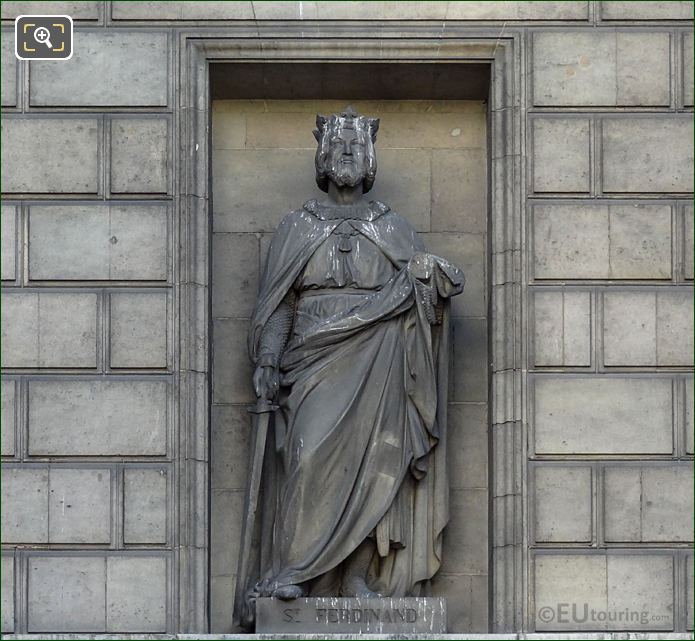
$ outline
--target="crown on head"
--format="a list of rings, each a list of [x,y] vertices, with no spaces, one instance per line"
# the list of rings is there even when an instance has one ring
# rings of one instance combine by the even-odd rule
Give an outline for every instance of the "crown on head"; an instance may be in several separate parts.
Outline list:
[[[317,129],[313,132],[315,137],[318,142],[328,133],[337,133],[344,129],[354,130],[370,137],[372,142],[376,142],[376,136],[379,126],[379,119],[362,116],[351,106],[349,106],[339,114],[334,114],[330,116],[317,115],[316,120]]]

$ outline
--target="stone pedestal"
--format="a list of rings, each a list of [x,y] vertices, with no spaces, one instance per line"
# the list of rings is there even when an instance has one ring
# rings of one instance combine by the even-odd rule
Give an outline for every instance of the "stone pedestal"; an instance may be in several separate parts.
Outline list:
[[[447,627],[446,598],[438,597],[379,598],[374,599],[323,597],[319,598],[305,598],[287,601],[270,598],[258,599],[256,603],[256,633],[323,633],[328,634],[343,633],[366,634],[445,634]]]

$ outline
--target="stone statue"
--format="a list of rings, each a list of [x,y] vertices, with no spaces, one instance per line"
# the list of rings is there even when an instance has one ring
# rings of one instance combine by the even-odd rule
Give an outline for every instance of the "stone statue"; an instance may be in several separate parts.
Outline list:
[[[348,109],[339,115],[317,116],[316,181],[327,196],[323,201],[310,200],[283,219],[272,239],[250,328],[249,351],[256,368],[252,381],[260,403],[273,410],[266,442],[256,442],[258,493],[246,507],[247,545],[242,549],[234,619],[246,627],[253,624],[255,597],[272,596],[287,600],[305,596],[417,596],[441,565],[441,535],[448,518],[448,487],[445,463],[448,351],[448,298],[463,292],[464,273],[446,261],[428,253],[411,225],[381,202],[364,199],[376,177],[375,143],[379,122]]]

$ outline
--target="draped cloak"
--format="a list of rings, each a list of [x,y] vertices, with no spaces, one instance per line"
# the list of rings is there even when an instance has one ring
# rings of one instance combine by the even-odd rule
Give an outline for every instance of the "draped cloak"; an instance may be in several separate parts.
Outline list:
[[[341,563],[367,538],[374,539],[378,553],[370,566],[369,586],[382,594],[393,596],[417,595],[440,566],[443,529],[448,520],[448,486],[446,470],[446,395],[448,384],[448,298],[463,291],[464,274],[444,260],[428,254],[413,228],[385,205],[374,200],[365,216],[348,220],[352,229],[373,243],[393,265],[391,277],[380,288],[355,296],[329,315],[297,323],[281,358],[279,407],[272,420],[265,450],[259,515],[256,522],[249,575],[237,584],[246,586],[245,599],[236,599],[235,620],[249,626],[254,620],[253,598],[280,586],[307,582],[311,586]],[[345,220],[326,217],[317,201],[312,201],[284,218],[272,239],[249,333],[249,353],[255,363],[264,325],[300,276],[315,252]],[[436,293],[442,309],[441,324],[431,326],[421,292],[423,283]]]

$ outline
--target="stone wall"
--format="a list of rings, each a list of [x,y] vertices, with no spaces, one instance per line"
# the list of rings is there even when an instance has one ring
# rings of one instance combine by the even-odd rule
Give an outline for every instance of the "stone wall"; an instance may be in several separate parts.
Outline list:
[[[201,361],[195,363],[179,321],[199,282],[181,212],[201,195],[183,180],[194,153],[183,123],[187,38],[297,37],[302,47],[325,32],[371,43],[401,38],[414,44],[471,38],[515,42],[510,81],[516,91],[521,128],[512,134],[519,173],[508,208],[519,212],[521,288],[514,294],[521,309],[520,406],[514,408],[517,449],[488,465],[492,473],[513,460],[521,475],[511,483],[520,501],[503,516],[518,524],[518,539],[491,530],[490,544],[500,550],[522,546],[522,564],[512,568],[519,617],[490,620],[495,629],[556,630],[692,630],[692,339],[693,5],[689,2],[22,2],[2,2],[2,285],[3,632],[167,632],[203,629],[206,612],[207,443],[189,441],[183,424],[208,418],[187,404],[192,393],[205,394],[207,334],[197,337]],[[214,625],[228,625],[223,612],[234,566],[234,517],[243,483],[240,405],[247,401],[245,359],[214,373],[212,424],[213,461],[210,477],[213,501],[212,554],[222,546],[214,532],[225,532],[230,547],[211,569]],[[265,233],[284,208],[298,204],[294,198],[269,203],[268,218],[250,221],[231,209],[213,220],[213,275],[233,273],[262,256]],[[12,54],[14,16],[39,12],[65,13],[75,18],[75,53],[69,62],[18,63]],[[483,560],[466,535],[466,519],[449,529],[460,583],[450,598],[464,605],[455,626],[480,631],[486,626],[488,605],[479,603],[481,583],[468,590],[465,577],[486,576],[487,567],[468,569],[466,559]],[[464,229],[432,205],[429,221],[411,219],[433,238],[431,246],[471,270],[479,265],[481,229]],[[461,403],[460,481],[483,464],[487,443],[480,429],[485,406],[480,404],[481,377],[470,377],[474,400],[456,385],[451,399]],[[252,280],[212,299],[213,334],[241,353],[245,293],[256,286]],[[604,613],[633,607],[660,616],[643,623],[545,621],[540,610],[563,603],[589,604]],[[212,164],[233,181],[217,189],[242,189],[253,165],[215,151]],[[463,345],[481,348],[492,303],[475,311]],[[265,153],[284,176],[302,155],[290,142],[286,153]],[[405,213],[427,211],[394,192],[377,195]],[[457,497],[486,496],[486,485],[460,486]],[[257,147],[278,129],[260,123],[254,134]],[[442,202],[466,185],[454,180],[442,185]],[[415,154],[407,166],[413,181],[425,180]],[[491,487],[489,495],[504,501],[507,492]],[[506,608],[491,599],[493,613]]]

